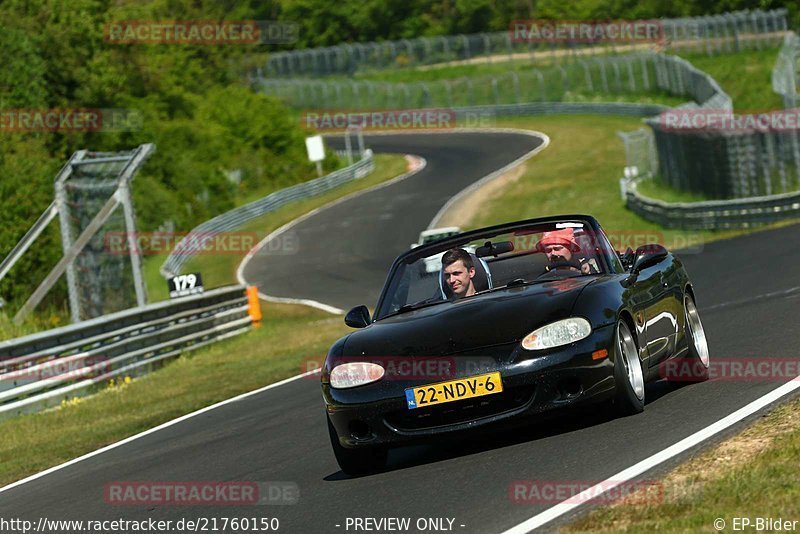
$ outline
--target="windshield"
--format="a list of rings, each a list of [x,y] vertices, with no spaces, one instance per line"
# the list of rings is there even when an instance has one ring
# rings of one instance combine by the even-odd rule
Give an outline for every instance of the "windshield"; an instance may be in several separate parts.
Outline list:
[[[493,233],[489,232],[471,236],[462,240],[435,244],[415,251],[391,273],[376,314],[376,319],[418,308],[471,297],[510,286],[549,281],[572,277],[597,275],[608,272],[607,260],[602,251],[609,248],[605,236],[596,234],[586,222],[569,220],[535,224],[525,227]]]

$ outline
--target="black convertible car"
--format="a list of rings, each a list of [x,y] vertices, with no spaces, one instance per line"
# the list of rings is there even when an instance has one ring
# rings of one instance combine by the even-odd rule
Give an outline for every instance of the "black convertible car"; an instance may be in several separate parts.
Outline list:
[[[372,318],[366,306],[356,307],[346,314],[345,324],[360,329],[338,340],[330,349],[320,375],[332,446],[342,471],[352,475],[382,468],[390,446],[544,416],[562,408],[605,401],[622,414],[643,411],[646,381],[663,378],[664,363],[678,358],[693,364],[692,380],[702,381],[708,377],[709,353],[690,280],[679,259],[659,245],[647,245],[621,253],[615,251],[596,219],[582,214],[526,220],[470,231],[409,250],[395,259]],[[441,271],[433,272],[425,268],[425,258],[443,254]]]

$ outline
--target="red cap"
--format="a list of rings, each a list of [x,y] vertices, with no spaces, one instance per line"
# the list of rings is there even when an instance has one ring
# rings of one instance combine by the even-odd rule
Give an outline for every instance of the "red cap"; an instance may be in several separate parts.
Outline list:
[[[574,231],[571,227],[549,232],[545,232],[535,248],[539,251],[543,251],[545,246],[549,245],[558,244],[562,245],[568,248],[573,252],[578,252],[580,247],[575,240],[574,235]]]

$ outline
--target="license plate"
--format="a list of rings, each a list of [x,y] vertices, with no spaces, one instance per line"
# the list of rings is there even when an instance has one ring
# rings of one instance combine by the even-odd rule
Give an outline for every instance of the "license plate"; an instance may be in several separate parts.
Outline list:
[[[407,388],[405,392],[409,410],[413,409],[444,403],[503,392],[501,377],[499,372],[485,374],[412,388]]]

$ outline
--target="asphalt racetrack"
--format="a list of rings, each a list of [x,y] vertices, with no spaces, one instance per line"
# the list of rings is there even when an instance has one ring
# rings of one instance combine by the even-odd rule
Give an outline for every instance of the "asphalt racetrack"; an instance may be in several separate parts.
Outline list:
[[[419,518],[451,518],[453,532],[488,533],[503,531],[554,505],[557,501],[517,503],[509,496],[509,487],[517,480],[598,482],[692,434],[781,385],[782,381],[715,381],[685,386],[660,382],[648,385],[645,413],[613,420],[599,411],[573,415],[524,429],[466,442],[408,447],[390,452],[388,471],[352,479],[340,473],[330,448],[319,385],[314,378],[302,378],[201,414],[1,493],[1,515],[30,519],[171,519],[207,517],[278,517],[281,532],[316,533],[356,532],[346,518],[410,518],[413,533]],[[301,244],[295,256],[270,256],[263,263],[256,257],[245,270],[245,277],[269,295],[313,299],[343,308],[362,303],[373,306],[392,259],[411,244],[442,204],[460,189],[534,148],[535,138],[511,134],[470,134],[448,135],[413,134],[370,137],[366,143],[376,151],[416,154],[427,159],[427,169],[411,178],[322,211],[295,227]],[[693,281],[713,360],[797,357],[800,335],[798,327],[800,232],[793,226],[706,245],[700,253],[680,254]],[[281,506],[112,506],[104,501],[104,486],[112,481],[291,481],[300,488],[299,503]],[[686,454],[639,477],[653,479]],[[723,433],[727,435],[741,427],[742,422]]]
[[[447,200],[462,189],[541,145],[542,139],[530,136],[506,133],[484,134],[474,133],[448,134],[405,134],[366,136],[366,145],[375,151],[417,155],[427,161],[426,167],[412,176],[385,188],[377,189],[331,207],[292,227],[291,254],[281,254],[280,237],[276,238],[276,245],[266,246],[247,264],[243,272],[245,280],[258,285],[261,292],[269,296],[312,299],[344,310],[363,303],[373,308],[392,263],[400,251],[409,249]],[[329,145],[344,148],[342,139],[328,139]]]

